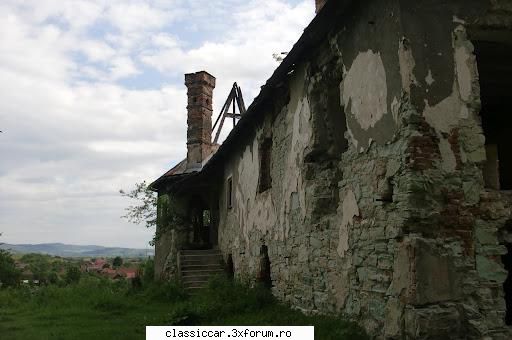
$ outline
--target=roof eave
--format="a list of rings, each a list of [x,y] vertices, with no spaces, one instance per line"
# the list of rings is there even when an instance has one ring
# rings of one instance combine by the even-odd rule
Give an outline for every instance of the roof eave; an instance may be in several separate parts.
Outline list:
[[[303,33],[291,50],[264,85],[261,87],[261,91],[251,104],[236,126],[231,131],[225,141],[222,143],[217,151],[203,168],[203,172],[211,168],[232,148],[237,145],[233,142],[238,136],[240,131],[250,124],[251,120],[255,118],[257,110],[266,100],[274,88],[284,81],[288,74],[294,70],[297,63],[302,60],[303,54],[310,48],[319,44],[326,35],[332,28],[331,22],[343,12],[354,0],[337,0],[335,1],[328,1],[305,29]]]

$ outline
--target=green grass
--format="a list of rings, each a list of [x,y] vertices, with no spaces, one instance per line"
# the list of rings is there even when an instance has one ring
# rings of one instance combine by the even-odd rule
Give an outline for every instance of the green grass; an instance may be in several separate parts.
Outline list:
[[[198,294],[190,297],[175,283],[159,285],[154,284],[142,290],[135,291],[125,283],[115,283],[87,276],[79,284],[65,287],[52,286],[37,288],[0,289],[0,339],[145,339],[145,325],[244,325],[248,326],[285,325],[315,325],[316,339],[366,339],[364,332],[354,324],[346,322],[337,317],[317,316],[307,316],[278,303],[265,288],[250,288],[219,278],[211,281],[209,287]]]

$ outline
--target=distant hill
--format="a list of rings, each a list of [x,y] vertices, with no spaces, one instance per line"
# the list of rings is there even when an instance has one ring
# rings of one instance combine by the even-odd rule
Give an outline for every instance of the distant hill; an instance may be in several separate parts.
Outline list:
[[[55,256],[70,257],[113,257],[118,256],[128,258],[145,257],[154,255],[154,249],[139,249],[115,247],[107,247],[92,245],[71,245],[59,243],[46,243],[42,244],[1,244],[0,249],[4,249],[9,250],[14,253],[24,254],[25,253],[35,253],[46,254]]]

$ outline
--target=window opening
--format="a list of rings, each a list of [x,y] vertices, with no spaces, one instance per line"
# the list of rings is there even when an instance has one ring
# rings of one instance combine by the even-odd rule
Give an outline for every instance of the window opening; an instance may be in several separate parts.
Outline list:
[[[233,186],[232,177],[229,177],[227,181],[227,208],[230,209],[233,207]]]
[[[259,193],[263,192],[267,190],[272,187],[271,170],[271,160],[272,138],[267,138],[260,144],[260,162],[259,185]]]
[[[510,147],[510,136],[512,136],[512,107],[507,103],[512,92],[512,67],[509,66],[512,59],[512,44],[477,41],[475,45],[475,51],[478,66],[482,107],[481,112],[482,125],[486,141],[485,144],[487,159],[483,168],[485,186],[490,189],[501,190],[512,190],[512,151]]]

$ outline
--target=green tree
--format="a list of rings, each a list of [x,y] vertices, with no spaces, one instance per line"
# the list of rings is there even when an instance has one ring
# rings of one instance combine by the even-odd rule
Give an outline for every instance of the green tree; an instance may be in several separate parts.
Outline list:
[[[0,249],[0,286],[16,286],[19,282],[20,276],[20,272],[16,268],[15,262],[10,253],[4,249]]]
[[[113,267],[116,268],[120,267],[123,263],[123,259],[120,257],[118,256],[114,258],[113,263]]]
[[[138,202],[137,204],[133,204],[125,208],[126,214],[120,217],[127,219],[129,222],[137,224],[144,224],[148,228],[156,227],[157,223],[157,209],[158,199],[156,193],[151,190],[145,180],[143,182],[135,184],[135,188],[128,192],[121,189],[119,192],[124,197],[126,197]],[[154,245],[157,237],[155,232],[153,239],[149,244]]]
[[[66,283],[71,284],[77,283],[79,282],[81,277],[81,273],[78,267],[72,266],[68,268],[66,272],[65,279]]]
[[[120,190],[120,194],[125,197],[138,201],[138,204],[129,206],[125,208],[126,214],[121,217],[124,218],[133,223],[138,224],[145,223],[148,228],[156,226],[157,216],[156,208],[157,206],[157,198],[155,192],[150,190],[145,180],[143,182],[135,184],[135,188],[127,193],[123,190]]]
[[[21,257],[21,262],[27,264],[30,270],[33,274],[33,278],[42,282],[47,282],[50,274],[52,265],[50,261],[51,256],[45,255],[32,253],[30,254],[26,254]]]
[[[145,261],[145,262],[141,264],[140,268],[142,279],[143,284],[145,285],[149,284],[154,281],[154,260],[150,258]]]
[[[57,273],[52,271],[49,275],[48,278],[48,282],[51,284],[58,284],[59,282],[59,278]]]
[[[126,214],[121,217],[135,224],[144,224],[149,228],[156,227],[158,220],[158,229],[156,229],[153,239],[150,244],[155,246],[155,242],[161,234],[165,233],[167,228],[177,225],[187,224],[190,222],[189,218],[176,210],[168,195],[164,195],[157,197],[156,193],[150,190],[147,183],[144,181],[135,184],[135,188],[131,191],[127,192],[120,190],[122,196],[138,201],[138,204],[131,205],[125,208]],[[157,208],[159,216],[157,215]]]

